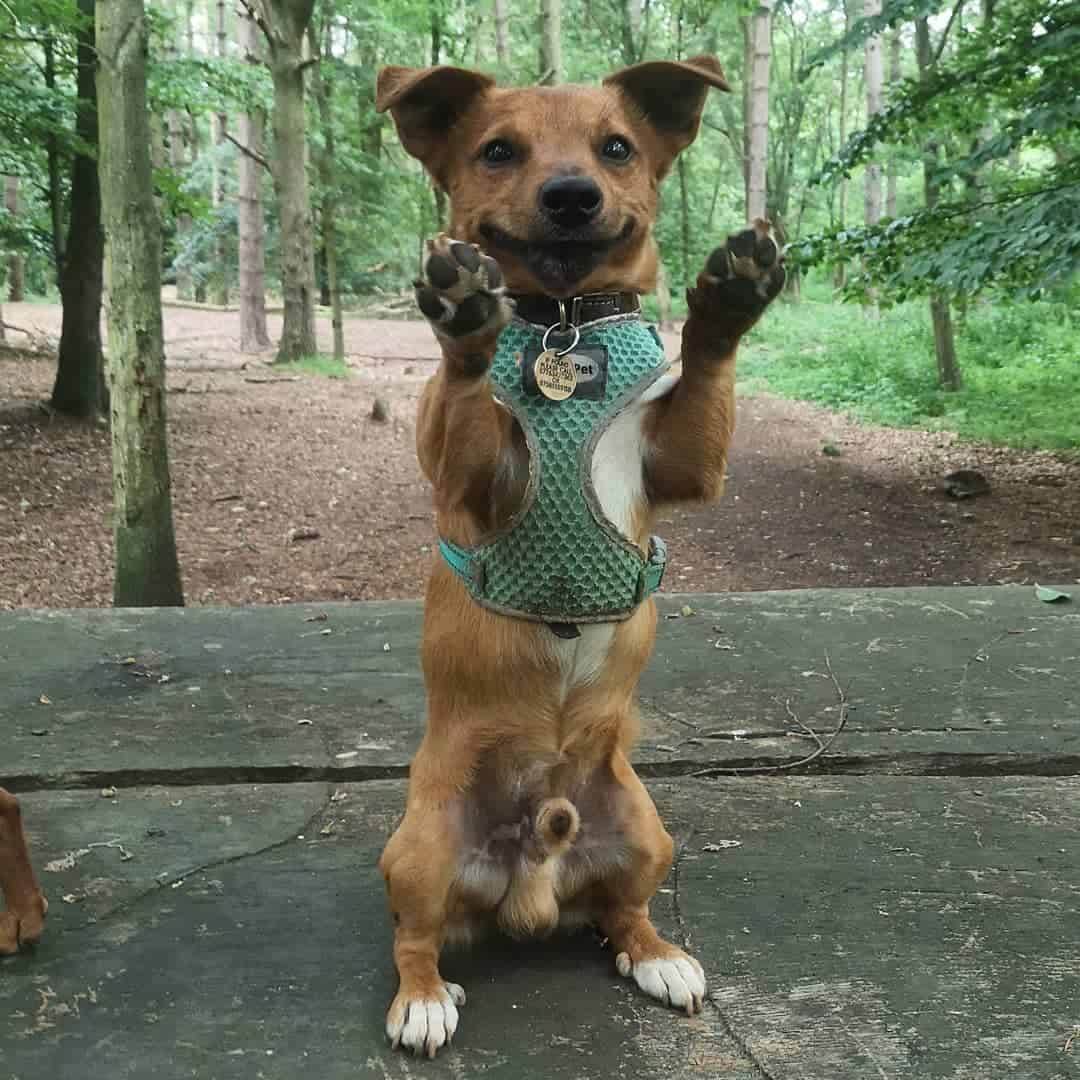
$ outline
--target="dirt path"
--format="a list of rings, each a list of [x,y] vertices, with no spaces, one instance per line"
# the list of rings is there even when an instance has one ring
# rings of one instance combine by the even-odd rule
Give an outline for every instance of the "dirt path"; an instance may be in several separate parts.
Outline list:
[[[430,494],[414,460],[413,420],[418,393],[438,354],[424,324],[348,319],[347,342],[354,377],[342,381],[307,375],[293,382],[250,382],[279,376],[238,349],[235,315],[168,307],[166,331],[171,368],[169,401],[176,526],[188,602],[230,604],[327,599],[369,599],[420,595],[432,546]],[[667,590],[747,590],[823,586],[1080,581],[1080,467],[1049,456],[958,444],[948,435],[864,428],[813,406],[760,395],[742,398],[726,496],[716,507],[673,511],[661,525],[672,555]],[[108,604],[111,587],[110,482],[107,433],[50,416],[39,406],[51,388],[53,361],[0,354],[0,607]],[[993,490],[978,499],[952,503],[939,490],[943,474],[960,467],[981,469]],[[5,304],[5,320],[56,338],[60,324],[57,307]],[[383,425],[368,418],[376,392],[390,403],[391,420]],[[296,528],[315,530],[314,539],[289,541]],[[839,457],[822,454],[825,443],[839,449]]]

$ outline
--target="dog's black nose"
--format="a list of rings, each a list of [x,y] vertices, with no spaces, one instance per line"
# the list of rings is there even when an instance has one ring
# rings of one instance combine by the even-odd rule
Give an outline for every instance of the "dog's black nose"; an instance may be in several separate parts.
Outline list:
[[[540,188],[539,200],[542,210],[554,223],[567,228],[575,228],[586,224],[596,217],[602,207],[603,197],[601,190],[593,180],[579,176],[564,176],[550,179]]]

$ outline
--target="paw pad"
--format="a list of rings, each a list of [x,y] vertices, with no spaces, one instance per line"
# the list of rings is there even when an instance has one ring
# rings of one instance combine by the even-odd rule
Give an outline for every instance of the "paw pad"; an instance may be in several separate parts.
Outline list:
[[[456,338],[480,333],[496,336],[512,318],[513,305],[506,297],[502,272],[497,262],[472,245],[441,235],[429,242],[421,280],[415,283],[417,304],[424,315],[440,333]]]

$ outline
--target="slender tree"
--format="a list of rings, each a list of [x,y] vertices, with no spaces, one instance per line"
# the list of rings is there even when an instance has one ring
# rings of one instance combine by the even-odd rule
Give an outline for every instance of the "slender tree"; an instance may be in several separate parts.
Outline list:
[[[873,33],[866,38],[864,60],[864,77],[866,92],[866,109],[868,121],[882,109],[883,70],[882,65],[882,35]],[[866,165],[864,175],[864,217],[866,225],[876,225],[881,219],[881,165],[875,161],[869,161]],[[866,18],[880,16],[882,9],[882,0],[864,0],[864,14]]]
[[[540,9],[540,29],[539,52],[540,82],[545,85],[556,85],[564,81],[561,34],[561,0],[541,0]]]
[[[238,116],[238,139],[242,149],[237,162],[238,180],[238,210],[239,305],[241,329],[241,347],[244,352],[256,352],[269,348],[270,341],[267,329],[265,290],[265,230],[261,194],[261,173],[266,162],[262,155],[265,120],[261,108],[250,106]],[[258,63],[258,31],[251,15],[241,10],[236,21],[238,41],[242,58],[248,63]]]
[[[335,141],[332,110],[333,82],[333,63],[330,14],[324,8],[321,49],[322,59],[313,69],[313,88],[319,115],[322,143],[316,152],[316,162],[322,190],[320,221],[327,279],[332,314],[333,352],[335,360],[344,361],[345,351],[342,302],[338,264],[337,215],[337,180],[335,158]],[[313,25],[309,30],[312,54],[318,56],[321,50]]]
[[[92,417],[106,413],[108,400],[100,329],[103,285],[104,239],[98,169],[95,152],[99,142],[94,34],[95,0],[79,0],[80,23],[77,32],[77,79],[76,132],[81,142],[73,157],[70,194],[70,222],[59,281],[62,305],[62,322],[57,370],[50,403],[55,410],[75,417]]]
[[[273,176],[280,219],[281,276],[284,308],[284,322],[276,362],[292,362],[317,352],[315,329],[315,285],[312,213],[307,167],[304,71],[312,61],[304,56],[305,35],[313,12],[314,0],[252,0],[246,5],[266,38],[268,61],[273,83]]]
[[[929,291],[929,303],[935,343],[935,353],[940,384],[947,390],[959,390],[962,385],[961,373],[957,359],[949,299],[941,289],[934,288]],[[929,211],[937,205],[940,195],[940,182],[938,178],[938,140],[932,136],[925,143],[923,149],[923,173],[925,205]],[[932,48],[929,24],[927,17],[920,17],[915,23],[916,57],[921,80],[927,80],[931,75],[937,59]]]
[[[13,251],[9,257],[8,264],[8,297],[11,302],[21,302],[24,298],[24,259],[21,251]],[[5,209],[13,218],[17,218],[20,212],[19,185],[19,177],[15,175],[9,175],[4,178],[4,199]]]
[[[751,19],[750,34],[750,47],[749,148],[746,187],[746,217],[749,222],[766,216],[767,204],[768,118],[771,47],[771,9],[773,0],[760,0]]]
[[[511,59],[510,50],[509,15],[509,0],[493,0],[493,16],[495,32],[496,60],[500,67],[508,67]]]
[[[889,35],[889,87],[894,90],[899,84],[901,77],[901,41],[899,28],[894,28]],[[887,217],[895,219],[897,212],[897,195],[898,173],[895,155],[892,155],[887,166],[885,212]]]
[[[146,88],[148,39],[143,0],[104,0],[97,13],[98,107],[101,140],[99,162],[103,218],[108,242],[107,265],[109,289],[109,363],[114,492],[115,579],[113,600],[117,606],[180,605],[183,601],[173,527],[166,429],[164,357],[160,289],[160,233],[153,195]]]
[[[212,157],[211,199],[215,219],[213,291],[212,302],[220,306],[227,306],[229,299],[229,263],[227,237],[221,221],[221,214],[224,206],[225,160],[223,152],[227,128],[227,115],[222,111],[214,113],[212,119],[212,131],[214,150]],[[227,28],[225,0],[216,0],[216,18],[215,55],[219,61],[227,58]]]

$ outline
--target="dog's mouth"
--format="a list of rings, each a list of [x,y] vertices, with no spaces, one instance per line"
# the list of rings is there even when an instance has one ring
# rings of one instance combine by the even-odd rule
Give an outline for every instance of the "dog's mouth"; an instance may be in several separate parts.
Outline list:
[[[527,240],[517,237],[490,223],[481,224],[479,230],[494,257],[504,253],[521,260],[532,274],[548,289],[554,293],[563,292],[589,275],[611,251],[628,241],[635,230],[635,222],[631,218],[618,231],[605,234],[593,229],[554,231],[548,235]]]

